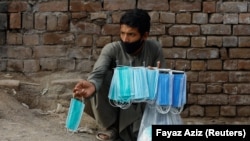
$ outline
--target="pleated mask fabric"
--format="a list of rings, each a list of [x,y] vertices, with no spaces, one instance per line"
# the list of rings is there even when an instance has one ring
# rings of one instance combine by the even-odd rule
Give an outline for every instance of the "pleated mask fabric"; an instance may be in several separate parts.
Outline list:
[[[67,131],[76,132],[80,124],[82,117],[85,106],[84,102],[75,98],[71,98],[70,106],[69,108],[67,117],[66,122],[66,128],[69,130]]]
[[[155,101],[157,90],[158,85],[159,71],[156,69],[147,69],[147,81],[149,92],[149,96],[147,101],[152,103],[153,102]]]
[[[160,73],[159,76],[158,84],[158,88],[157,95],[156,104],[160,106],[171,106],[172,104],[172,86],[173,86],[172,82],[173,78],[172,74],[168,73]]]
[[[146,68],[144,67],[135,67],[133,68],[134,78],[133,76],[134,80],[134,92],[135,92],[134,96],[132,100],[132,102],[142,102],[147,101],[145,100],[149,98],[149,89],[148,89],[149,87],[147,81],[147,77]]]

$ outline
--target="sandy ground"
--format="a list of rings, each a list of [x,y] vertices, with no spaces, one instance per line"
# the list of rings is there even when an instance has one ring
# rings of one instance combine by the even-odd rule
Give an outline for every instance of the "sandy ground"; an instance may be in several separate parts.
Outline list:
[[[0,90],[0,140],[3,141],[96,141],[95,134],[98,128],[93,119],[91,119],[88,115],[84,113],[81,123],[79,132],[73,134],[67,131],[65,127],[65,123],[67,114],[67,109],[62,112],[56,112],[58,107],[54,110],[46,110],[48,111],[41,110],[42,108],[38,106],[37,107],[33,106],[32,108],[28,106],[19,99],[14,93],[22,93],[19,91],[15,91],[11,88],[1,87]],[[221,118],[217,119],[211,118],[189,118],[183,119],[186,124],[250,124],[250,119],[248,118],[241,119],[237,118]],[[20,79],[24,80],[27,79],[19,76],[14,79]],[[0,74],[0,80],[3,79],[1,76],[6,76],[6,74]],[[33,102],[31,98],[30,102],[31,103]],[[29,94],[26,98],[28,98]]]

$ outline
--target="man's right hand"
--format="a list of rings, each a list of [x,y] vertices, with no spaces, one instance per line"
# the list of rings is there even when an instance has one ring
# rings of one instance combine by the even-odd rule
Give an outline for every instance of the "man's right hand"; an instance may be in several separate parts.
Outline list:
[[[95,88],[94,84],[90,82],[85,80],[82,80],[78,82],[75,86],[73,90],[73,94],[74,92],[73,96],[79,98],[83,97],[84,98],[88,98],[92,96],[95,92]]]

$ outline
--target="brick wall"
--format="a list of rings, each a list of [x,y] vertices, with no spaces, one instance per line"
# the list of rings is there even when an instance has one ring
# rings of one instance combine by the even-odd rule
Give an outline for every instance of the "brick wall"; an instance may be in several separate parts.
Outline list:
[[[0,0],[0,71],[12,72],[35,73],[43,71],[81,71],[86,73],[90,71],[103,46],[107,43],[119,39],[119,19],[122,13],[126,10],[136,7],[148,10],[152,20],[152,26],[149,38],[156,39],[162,44],[168,67],[172,69],[185,70],[188,76],[188,106],[182,114],[186,117],[191,116],[214,117],[250,117],[250,89],[249,85],[250,79],[250,2],[247,0],[190,0],[45,0],[37,1],[21,0],[17,1],[5,0]]]

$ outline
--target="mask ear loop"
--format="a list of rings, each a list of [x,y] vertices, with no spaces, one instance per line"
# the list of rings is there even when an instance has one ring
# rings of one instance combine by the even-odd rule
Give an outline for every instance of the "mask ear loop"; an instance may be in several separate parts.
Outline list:
[[[179,114],[183,111],[184,107],[184,106],[179,107],[181,108],[171,108],[170,111],[172,114]]]
[[[157,111],[162,114],[166,114],[170,111],[171,107],[172,106],[156,106]]]

